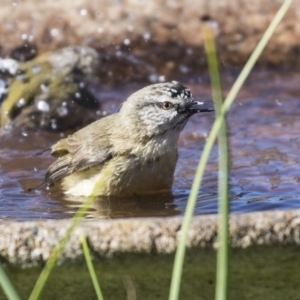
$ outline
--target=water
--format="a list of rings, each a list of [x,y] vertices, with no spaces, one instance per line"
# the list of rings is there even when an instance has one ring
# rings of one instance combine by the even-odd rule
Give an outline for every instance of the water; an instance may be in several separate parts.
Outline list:
[[[299,184],[300,186],[299,157],[300,139],[300,121],[299,114],[300,104],[299,77],[296,72],[286,72],[258,70],[253,73],[240,93],[228,116],[230,135],[231,163],[230,186],[231,212],[238,213],[264,210],[291,209],[300,207]],[[38,219],[56,219],[72,217],[80,204],[80,199],[66,199],[57,186],[49,190],[43,188],[30,193],[27,189],[40,184],[47,168],[54,159],[47,153],[41,156],[35,156],[35,153],[48,148],[59,139],[71,132],[52,133],[41,131],[26,131],[21,128],[0,138],[0,218],[20,221]],[[168,216],[184,214],[189,192],[200,155],[214,118],[213,112],[193,116],[182,133],[179,142],[179,159],[175,174],[173,196],[165,196],[142,198],[133,197],[126,199],[121,198],[99,199],[89,211],[88,218],[111,218],[153,216]],[[196,206],[195,214],[208,214],[217,213],[217,148],[213,149]],[[116,111],[124,98],[132,92],[144,86],[144,84],[119,86],[113,89],[96,87],[97,95],[103,104],[103,108],[108,114]],[[180,81],[190,87],[196,98],[206,101],[210,99],[210,86],[204,74],[200,83],[192,83],[199,81],[199,76]],[[236,73],[223,73],[224,92],[227,92],[235,79]]]
[[[280,245],[264,246],[260,245],[242,249],[231,249],[231,255],[230,266],[228,274],[228,299],[235,300],[243,299],[250,300],[299,299],[299,282],[300,278],[299,269],[300,258],[298,245]],[[125,254],[106,259],[96,257],[93,261],[96,274],[105,300],[124,299],[163,300],[168,298],[174,258],[174,254],[163,255],[139,254]],[[216,252],[209,249],[197,249],[193,251],[187,250],[180,290],[180,299],[201,300],[214,299],[216,271]],[[54,268],[44,289],[41,298],[46,300],[59,299],[66,300],[97,299],[85,262],[79,261],[75,264],[65,264]],[[41,271],[41,268],[34,268],[24,269],[8,266],[6,270],[20,293],[23,299],[28,299],[32,289]],[[0,288],[0,299],[7,299]]]

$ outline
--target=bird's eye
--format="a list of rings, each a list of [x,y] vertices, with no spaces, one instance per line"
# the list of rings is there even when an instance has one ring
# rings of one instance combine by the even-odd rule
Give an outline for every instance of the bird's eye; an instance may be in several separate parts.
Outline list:
[[[173,104],[169,102],[164,102],[161,104],[161,108],[165,110],[171,110],[169,109],[173,108]]]

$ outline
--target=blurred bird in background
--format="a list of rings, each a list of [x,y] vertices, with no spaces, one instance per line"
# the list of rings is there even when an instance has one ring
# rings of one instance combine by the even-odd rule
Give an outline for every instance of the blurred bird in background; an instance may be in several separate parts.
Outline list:
[[[86,112],[91,109],[95,110],[99,108],[99,103],[87,87],[88,84],[99,64],[99,57],[96,51],[88,47],[74,46],[70,46],[56,51],[44,53],[31,60],[22,63],[12,59],[0,59],[0,66],[0,98],[2,101],[0,117],[0,123],[1,127],[9,125],[19,127],[40,129],[57,131],[85,125],[95,120]]]

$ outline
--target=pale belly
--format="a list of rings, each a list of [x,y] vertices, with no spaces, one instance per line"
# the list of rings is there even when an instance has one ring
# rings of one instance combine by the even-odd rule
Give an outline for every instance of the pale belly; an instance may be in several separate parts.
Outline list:
[[[124,195],[153,193],[167,191],[171,189],[173,182],[173,177],[177,159],[177,152],[174,152],[166,154],[155,160],[141,161],[141,159],[133,158],[124,159],[124,157],[116,157],[111,160],[102,166],[95,167],[85,172],[80,172],[72,174],[65,178],[62,184],[66,194],[78,196],[101,195]]]

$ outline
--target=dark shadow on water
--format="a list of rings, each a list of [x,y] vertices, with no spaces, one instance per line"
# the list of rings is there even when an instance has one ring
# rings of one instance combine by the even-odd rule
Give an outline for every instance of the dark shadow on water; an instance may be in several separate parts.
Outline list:
[[[173,203],[174,197],[171,193],[167,194],[158,194],[154,195],[140,196],[136,195],[128,197],[97,197],[97,198],[88,213],[87,218],[98,218],[102,219],[111,218],[119,218],[142,217],[155,217],[172,216],[180,214],[180,210],[177,210],[176,205]],[[83,203],[86,199],[83,197],[76,197],[68,195],[65,195],[65,200],[71,204],[66,204],[70,207],[74,206],[75,208],[78,207],[79,203]]]

